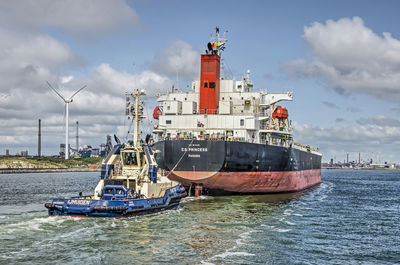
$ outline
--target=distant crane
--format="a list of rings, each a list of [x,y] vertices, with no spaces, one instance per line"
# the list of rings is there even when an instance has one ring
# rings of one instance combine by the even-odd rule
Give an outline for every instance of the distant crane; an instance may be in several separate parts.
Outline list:
[[[49,87],[54,90],[55,93],[62,98],[65,103],[66,121],[65,128],[66,126],[65,139],[65,159],[69,159],[69,133],[68,129],[69,111],[69,103],[73,102],[73,97],[86,87],[86,85],[81,88],[74,93],[70,98],[66,99],[54,88],[51,85],[48,81],[46,81]]]

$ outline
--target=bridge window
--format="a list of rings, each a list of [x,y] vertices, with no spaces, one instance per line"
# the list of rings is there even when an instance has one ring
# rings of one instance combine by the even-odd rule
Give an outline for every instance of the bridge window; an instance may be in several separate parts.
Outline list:
[[[215,88],[215,82],[210,82],[209,85],[210,88]]]
[[[171,124],[173,122],[170,120],[166,120],[166,124]]]
[[[240,126],[244,126],[244,119],[241,119],[240,122]]]
[[[123,160],[125,165],[137,165],[137,163],[136,152],[132,152],[130,153],[123,153]]]

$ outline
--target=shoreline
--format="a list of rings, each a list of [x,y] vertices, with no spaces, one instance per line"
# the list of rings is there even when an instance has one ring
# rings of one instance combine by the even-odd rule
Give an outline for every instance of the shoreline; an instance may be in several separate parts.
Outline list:
[[[93,169],[87,168],[0,168],[0,174],[8,174],[29,173],[48,173],[67,172],[101,172],[100,168]]]
[[[338,168],[334,167],[336,168],[322,168],[320,169],[329,170],[400,170],[400,168],[346,168],[336,167]]]

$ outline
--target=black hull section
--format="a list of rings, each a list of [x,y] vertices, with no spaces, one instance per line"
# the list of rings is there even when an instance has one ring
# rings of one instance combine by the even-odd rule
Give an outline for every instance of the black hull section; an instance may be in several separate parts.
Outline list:
[[[155,143],[153,147],[158,150],[156,157],[157,162],[160,168],[169,171],[188,171],[233,172],[276,172],[299,171],[321,169],[321,156],[313,153],[293,148],[241,142],[231,142],[208,140],[166,140]]]

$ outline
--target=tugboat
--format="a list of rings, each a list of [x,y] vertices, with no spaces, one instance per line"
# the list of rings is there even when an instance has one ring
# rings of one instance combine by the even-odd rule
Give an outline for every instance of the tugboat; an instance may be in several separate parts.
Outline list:
[[[157,166],[153,151],[149,144],[149,137],[146,137],[146,145],[141,145],[139,138],[139,122],[142,118],[143,103],[139,103],[139,97],[145,93],[137,90],[135,93],[127,94],[127,106],[131,105],[129,101],[131,96],[136,100],[127,110],[126,114],[134,119],[134,135],[133,140],[123,144],[115,137],[117,144],[102,163],[101,178],[94,191],[94,195],[84,196],[81,195],[72,197],[58,198],[53,199],[51,203],[46,203],[45,206],[48,210],[49,215],[54,216],[99,217],[124,217],[147,214],[177,208],[181,199],[187,195],[184,187],[177,182],[169,180],[166,176],[159,176],[157,173]]]

